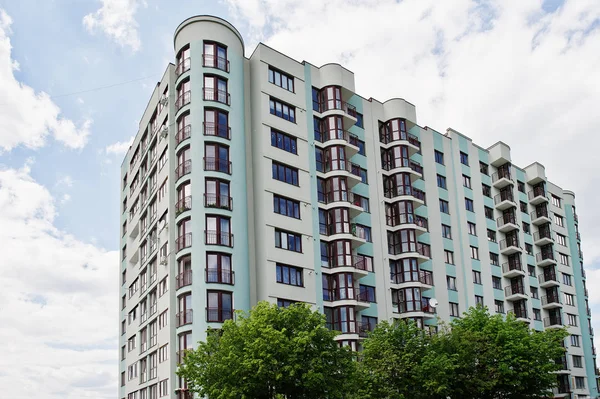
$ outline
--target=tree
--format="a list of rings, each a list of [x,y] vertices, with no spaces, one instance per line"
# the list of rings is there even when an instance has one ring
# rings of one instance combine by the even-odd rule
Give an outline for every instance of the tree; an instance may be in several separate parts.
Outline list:
[[[415,399],[436,398],[446,398],[450,392],[449,388],[454,374],[455,365],[455,356],[445,352],[439,335],[430,335],[416,325],[415,321],[409,320],[392,323],[381,322],[364,342],[358,369],[364,380],[358,390],[357,398]]]
[[[446,353],[456,354],[455,378],[451,379],[451,398],[477,399],[520,399],[548,397],[550,389],[556,385],[557,377],[554,373],[562,368],[556,361],[566,353],[562,345],[567,334],[566,329],[550,329],[540,332],[531,330],[527,324],[517,320],[511,312],[504,318],[501,314],[489,315],[487,308],[470,308],[462,318],[453,320],[450,327],[441,332],[441,339]]]
[[[238,313],[236,321],[230,320],[225,322],[220,332],[207,335],[206,342],[200,342],[197,349],[186,353],[183,364],[179,367],[178,375],[187,380],[189,390],[212,399],[242,398],[249,399],[265,399],[282,398],[293,399],[324,398],[335,399],[345,397],[345,392],[351,392],[354,381],[356,364],[350,351],[346,348],[340,348],[334,338],[336,334],[325,327],[325,317],[317,311],[312,312],[306,304],[295,304],[287,308],[281,308],[262,301],[247,314]]]

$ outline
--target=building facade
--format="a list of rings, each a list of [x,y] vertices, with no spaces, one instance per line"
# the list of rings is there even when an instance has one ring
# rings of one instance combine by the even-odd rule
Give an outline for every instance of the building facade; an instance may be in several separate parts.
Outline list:
[[[570,332],[556,396],[579,398],[597,397],[595,353],[574,195],[547,180],[544,167],[536,162],[524,168],[511,164],[510,148],[500,141],[485,150],[454,129],[441,133],[417,124],[415,106],[400,98],[381,102],[355,94],[353,73],[335,63],[319,67],[292,59],[262,44],[246,59],[242,37],[230,23],[216,17],[200,16],[183,21],[174,34],[175,64],[169,64],[142,117],[139,131],[122,164],[120,397],[130,399],[187,398],[186,385],[174,374],[183,353],[205,338],[207,329],[220,327],[237,310],[248,310],[262,299],[283,306],[299,301],[309,303],[326,315],[329,327],[339,332],[339,343],[360,351],[361,341],[379,320],[412,318],[424,328],[435,328],[437,322],[459,316],[470,307],[481,303],[497,313],[512,313],[535,330],[567,326]]]

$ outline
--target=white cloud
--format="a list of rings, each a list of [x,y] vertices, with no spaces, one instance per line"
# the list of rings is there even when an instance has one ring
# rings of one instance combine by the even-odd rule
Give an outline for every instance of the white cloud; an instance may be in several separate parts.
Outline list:
[[[132,143],[135,137],[136,136],[132,136],[129,140],[121,142],[117,142],[110,145],[105,148],[105,151],[107,155],[111,155],[120,156],[124,155],[128,150]]]
[[[139,50],[141,46],[138,30],[138,24],[135,19],[135,15],[140,4],[146,6],[145,1],[133,0],[101,0],[102,4],[101,8],[94,12],[83,17],[83,24],[89,32],[94,32],[98,28],[104,32],[109,37],[122,47],[130,47],[134,52]]]
[[[0,90],[3,100],[0,109],[0,152],[10,150],[20,145],[32,148],[38,148],[44,146],[46,137],[50,134],[58,141],[70,148],[77,149],[83,148],[87,142],[92,121],[84,120],[79,127],[72,121],[61,116],[61,111],[45,92],[37,93],[30,87],[16,80],[14,72],[18,67],[18,63],[11,58],[11,43],[10,39],[12,19],[4,10],[0,9]]]
[[[37,397],[41,391],[46,399],[114,398],[118,378],[115,366],[117,362],[117,312],[118,300],[110,288],[118,285],[118,253],[106,251],[80,241],[55,227],[53,223],[56,212],[54,199],[48,190],[33,180],[30,174],[30,166],[26,164],[22,169],[0,169],[0,240],[3,244],[0,260],[0,278],[3,287],[0,294],[0,383],[3,388],[3,396],[12,398]],[[63,195],[61,202],[68,198]]]
[[[56,187],[61,188],[70,188],[73,186],[74,182],[71,176],[67,175],[66,175],[57,180],[57,181],[55,185]]]

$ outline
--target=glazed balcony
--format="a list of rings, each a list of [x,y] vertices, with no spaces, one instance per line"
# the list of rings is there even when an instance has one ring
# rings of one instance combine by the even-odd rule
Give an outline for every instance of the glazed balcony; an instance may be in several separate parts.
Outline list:
[[[421,143],[418,137],[412,134],[405,131],[396,131],[394,132],[380,132],[380,142],[387,148],[391,147],[397,144],[408,144],[415,149],[414,152],[420,151],[421,147]]]
[[[499,231],[505,233],[514,230],[518,230],[519,228],[518,223],[517,225],[516,215],[509,213],[497,218],[497,227]]]
[[[192,284],[192,271],[190,270],[186,270],[176,276],[176,289],[179,289],[183,287],[188,286]]]
[[[545,202],[549,202],[548,201],[544,187],[534,187],[533,189],[528,192],[528,195],[529,203],[533,205],[538,205]]]
[[[531,212],[530,215],[532,224],[536,225],[540,225],[550,223],[551,221],[549,213],[547,209],[548,208],[544,206]]]
[[[382,161],[382,169],[384,170],[384,174],[388,175],[392,175],[396,173],[405,172],[409,172],[411,175],[411,181],[413,182],[417,180],[422,178],[423,173],[423,169],[422,165],[418,162],[407,158],[395,158],[391,160]]]
[[[205,271],[205,283],[214,283],[230,285],[234,285],[235,281],[235,272],[230,270],[208,269],[208,267]]]
[[[188,310],[180,312],[176,314],[176,326],[179,327],[193,323],[193,311],[192,309],[188,309]]]
[[[550,267],[545,269],[543,273],[539,274],[538,277],[539,284],[541,288],[549,288],[554,286],[558,286],[560,285],[555,268],[554,267]]]
[[[500,193],[494,197],[495,208],[501,211],[512,207],[516,207],[516,202],[513,195],[512,188],[507,189],[509,190],[504,190]]]
[[[233,247],[233,241],[234,235],[231,233],[212,230],[205,230],[205,245],[215,245],[229,247]]]
[[[554,242],[553,238],[552,231],[550,228],[550,224],[546,224],[548,225],[540,226],[540,227],[537,232],[535,232],[533,237],[535,245],[541,246],[551,244]]]
[[[500,241],[499,245],[500,249],[500,253],[504,255],[509,255],[522,252],[518,238],[519,237],[513,236],[515,237],[508,237],[505,239]]]
[[[318,103],[318,107],[317,107],[316,111],[320,113],[327,113],[328,111],[341,110],[347,115],[355,119],[357,118],[357,114],[356,107],[346,102],[339,99],[329,99]]]
[[[178,179],[192,172],[192,162],[191,160],[187,160],[181,164],[179,164],[175,170],[175,175],[177,180]]]
[[[396,273],[391,275],[391,281],[392,289],[400,289],[417,286],[425,290],[430,289],[434,286],[433,274],[431,271],[419,270],[420,271],[415,271]]]
[[[361,292],[360,288],[348,287],[341,287],[336,289],[323,289],[323,300],[327,302],[340,302],[336,305],[341,305],[354,306],[358,309],[362,310],[366,308],[370,307],[370,303],[367,292]]]
[[[191,125],[187,125],[178,130],[176,134],[175,139],[176,146],[178,145],[185,140],[189,139],[191,136]]]
[[[335,223],[320,224],[320,234],[324,236],[322,240],[327,241],[345,239],[351,240],[353,249],[367,242],[366,239],[367,238],[363,230],[358,228],[355,223],[345,222],[333,222]]]
[[[354,194],[353,192],[345,190],[335,190],[325,193],[319,193],[319,197],[318,201],[326,206],[321,207],[328,210],[342,206],[348,208],[351,218],[354,218],[364,211],[361,201],[362,197]]]
[[[232,162],[227,159],[218,158],[214,157],[204,157],[204,171],[213,171],[220,172],[228,174],[231,174],[232,166]]]
[[[388,189],[384,189],[384,194],[385,198],[393,200],[411,200],[414,206],[418,206],[426,204],[426,196],[425,192],[419,189],[409,186],[398,186]]]
[[[512,177],[510,172],[505,170],[498,170],[498,172],[492,174],[492,184],[495,188],[500,189],[501,189],[509,185],[515,184],[514,183],[514,181]]]
[[[178,112],[182,107],[191,103],[191,91],[187,91],[179,95],[175,102],[175,112]]]
[[[363,181],[360,175],[360,166],[357,165],[349,161],[339,159],[337,160],[332,160],[328,162],[317,163],[316,168],[317,172],[324,174],[323,178],[328,179],[332,177],[339,176],[346,177],[348,186],[350,188]]]
[[[502,264],[502,269],[503,277],[512,278],[526,275],[526,271],[525,273],[522,262],[520,258],[510,260]]]
[[[192,209],[192,198],[191,196],[187,196],[185,197],[180,199],[176,202],[175,207],[175,212],[176,216],[178,216],[182,213],[186,211],[188,211]]]
[[[233,206],[233,199],[228,195],[219,195],[211,193],[204,193],[204,206],[207,208],[216,208],[228,210],[232,210]]]
[[[212,122],[203,122],[203,132],[204,136],[218,137],[230,140],[231,138],[231,129],[229,126]]]
[[[415,243],[404,243],[400,242],[396,243],[388,243],[388,254],[396,260],[406,258],[417,258],[421,262],[431,259],[431,248],[429,244],[424,244],[419,242]]]
[[[215,322],[222,323],[228,320],[233,319],[234,315],[234,310],[230,308],[228,309],[224,308],[212,307],[206,307],[206,322]]]
[[[409,213],[403,213],[405,214],[386,215],[386,225],[390,227],[402,227],[407,228],[414,229],[421,232],[428,232],[428,220],[423,217]],[[395,231],[396,229],[390,229]]]
[[[210,88],[204,87],[203,90],[203,101],[212,101],[224,104],[229,105],[231,104],[231,100],[230,95],[227,91],[214,88]]]
[[[545,250],[536,254],[536,261],[538,266],[543,267],[553,265],[557,264],[555,255],[553,250]]]
[[[333,128],[334,129],[323,127],[323,131],[315,131],[314,137],[318,147],[325,148],[334,145],[341,145],[345,146],[346,155],[348,159],[359,152],[359,140],[358,136],[345,130]]]
[[[179,236],[175,241],[175,245],[178,252],[186,248],[188,248],[192,246],[192,233],[186,233],[186,234]]]
[[[328,259],[327,265],[323,265],[322,271],[324,274],[347,273],[353,273],[356,279],[368,275],[368,273],[373,271],[371,266],[365,261],[364,257],[348,255],[342,255],[340,256],[333,256]]]
[[[419,300],[398,301],[392,305],[398,308],[397,309],[396,313],[410,317],[420,317],[431,318],[435,317],[436,309],[430,306],[429,303],[428,298],[423,298]]]
[[[230,72],[230,62],[226,58],[215,55],[207,54],[203,54],[202,57],[203,63],[203,67],[208,68],[215,68],[221,70],[225,72]]]
[[[190,70],[191,66],[191,60],[190,58],[186,58],[178,62],[178,63],[175,69],[175,73],[178,78],[181,74],[182,74]]]

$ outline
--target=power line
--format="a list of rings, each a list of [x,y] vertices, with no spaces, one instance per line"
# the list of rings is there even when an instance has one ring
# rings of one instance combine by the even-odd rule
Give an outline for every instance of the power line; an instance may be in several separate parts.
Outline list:
[[[151,75],[118,83],[113,84],[84,90],[80,91],[62,94],[54,96],[50,96],[51,99],[53,99],[65,97],[75,95],[92,92],[101,90],[115,87],[143,80],[158,76],[158,74]]]

